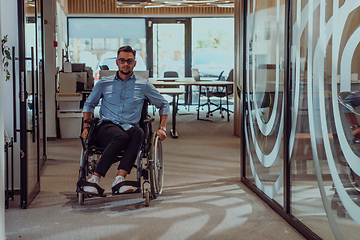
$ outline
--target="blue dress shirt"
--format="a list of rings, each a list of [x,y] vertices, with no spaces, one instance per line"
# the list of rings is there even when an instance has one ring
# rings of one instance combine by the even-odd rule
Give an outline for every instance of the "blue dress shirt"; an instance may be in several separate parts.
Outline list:
[[[101,98],[100,113],[100,123],[105,120],[111,120],[114,124],[119,125],[126,131],[130,129],[133,126],[139,123],[141,116],[141,112],[145,98],[147,99],[159,109],[159,115],[169,115],[170,111],[168,101],[163,97],[149,80],[140,77],[133,74],[128,78],[122,81],[115,75],[101,78],[94,87],[91,94],[86,101],[83,108],[83,112],[89,112],[93,113]]]

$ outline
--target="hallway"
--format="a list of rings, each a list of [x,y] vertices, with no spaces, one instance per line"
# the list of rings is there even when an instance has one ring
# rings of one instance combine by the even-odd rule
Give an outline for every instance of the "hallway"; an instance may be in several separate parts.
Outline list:
[[[227,122],[215,114],[212,118],[214,122],[196,121],[196,115],[181,115],[188,112],[183,110],[177,118],[178,139],[168,137],[163,144],[165,168],[164,190],[162,195],[150,202],[150,207],[145,207],[142,194],[135,194],[87,199],[82,207],[78,203],[75,190],[78,173],[81,144],[78,139],[60,139],[48,142],[48,159],[41,173],[41,191],[27,210],[18,209],[18,201],[11,202],[11,208],[6,211],[6,239],[147,239],[262,239],[305,239],[240,182],[240,139],[233,134],[233,121]],[[100,184],[108,195],[116,170],[115,164]],[[133,179],[135,171],[128,177]],[[171,120],[168,121],[168,130],[171,125]],[[155,121],[154,128],[158,125]]]

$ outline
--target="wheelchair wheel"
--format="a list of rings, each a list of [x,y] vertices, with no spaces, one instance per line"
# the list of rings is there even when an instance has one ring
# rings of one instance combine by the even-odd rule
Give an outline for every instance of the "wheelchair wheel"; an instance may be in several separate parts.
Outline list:
[[[157,198],[157,194],[155,188],[156,190],[155,181],[155,169],[154,165],[155,165],[153,161],[149,161],[149,162],[148,166],[149,164],[150,181],[150,187],[152,196],[155,200]]]
[[[84,204],[85,196],[83,193],[78,193],[78,197],[79,205],[83,205]]]
[[[147,208],[150,204],[150,191],[147,189],[146,188],[145,195],[145,205]]]
[[[150,164],[150,174],[151,188],[154,199],[156,196],[161,194],[163,189],[163,185],[164,165],[163,160],[162,143],[157,136],[153,135],[152,148],[152,158]]]
[[[86,150],[82,150],[80,160],[80,168],[78,181],[79,180],[85,179],[86,175],[86,168],[85,166],[87,162],[87,152]]]
[[[86,175],[87,175],[86,171],[86,167],[85,167],[87,160],[87,152],[86,150],[82,150],[80,160],[80,167],[79,176],[78,180],[82,180],[86,179]],[[77,197],[78,197],[78,201],[79,205],[83,205],[84,204],[85,196],[83,193],[78,192]]]

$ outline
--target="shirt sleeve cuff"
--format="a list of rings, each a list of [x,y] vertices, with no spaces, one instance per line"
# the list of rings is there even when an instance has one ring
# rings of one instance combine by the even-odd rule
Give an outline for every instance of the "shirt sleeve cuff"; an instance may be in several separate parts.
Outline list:
[[[160,108],[159,111],[159,115],[169,115],[170,113],[170,109],[168,104],[167,107],[163,108]]]
[[[85,112],[89,112],[94,113],[94,109],[88,106],[84,105],[83,108],[83,112],[82,110],[83,114]]]

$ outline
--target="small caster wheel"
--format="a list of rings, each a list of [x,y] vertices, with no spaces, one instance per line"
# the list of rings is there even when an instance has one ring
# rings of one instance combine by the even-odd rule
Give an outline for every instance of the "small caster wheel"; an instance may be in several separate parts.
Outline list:
[[[335,210],[338,208],[338,203],[334,201],[331,201],[331,207],[334,211]]]
[[[79,205],[83,205],[84,203],[85,195],[83,193],[79,193],[78,196]]]
[[[209,114],[206,114],[207,119],[209,116]]]
[[[210,115],[211,116],[213,116],[212,112]]]
[[[150,193],[149,189],[146,189],[145,194],[145,205],[147,208],[150,204]]]
[[[221,117],[222,118],[224,118],[223,114]]]
[[[338,208],[337,211],[337,216],[343,218],[347,217],[346,216],[346,213],[344,207],[342,206]]]

